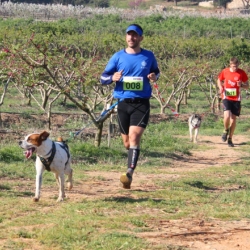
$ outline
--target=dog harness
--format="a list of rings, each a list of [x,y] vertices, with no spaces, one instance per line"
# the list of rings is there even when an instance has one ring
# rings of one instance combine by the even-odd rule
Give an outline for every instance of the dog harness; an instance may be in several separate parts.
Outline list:
[[[52,144],[52,148],[49,152],[48,154],[50,153],[52,154],[48,157],[50,158],[44,158],[39,156],[39,157],[41,161],[45,167],[45,168],[47,171],[51,171],[50,166],[54,158],[56,151],[55,143],[53,141]]]
[[[64,149],[66,151],[68,159],[65,164],[65,166],[66,166],[69,160],[70,156],[68,145],[64,142],[60,143],[62,142],[59,142],[60,147]]]
[[[56,151],[56,149],[55,142],[52,142],[52,148],[49,152],[48,154],[52,153],[51,154],[49,157],[50,158],[44,158],[39,156],[39,157],[41,161],[45,167],[45,168],[47,171],[51,171],[51,170],[50,166],[54,158]],[[65,164],[65,166],[66,166],[69,160],[70,156],[68,145],[64,142],[58,142],[59,146],[66,151],[68,159]]]

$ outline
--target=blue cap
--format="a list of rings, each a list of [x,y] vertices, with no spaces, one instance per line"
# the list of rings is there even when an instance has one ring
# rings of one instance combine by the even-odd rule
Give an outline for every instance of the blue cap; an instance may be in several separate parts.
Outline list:
[[[127,34],[129,31],[134,31],[135,32],[140,36],[144,35],[143,34],[143,32],[138,26],[134,25],[130,25],[130,27],[129,25],[126,31]]]

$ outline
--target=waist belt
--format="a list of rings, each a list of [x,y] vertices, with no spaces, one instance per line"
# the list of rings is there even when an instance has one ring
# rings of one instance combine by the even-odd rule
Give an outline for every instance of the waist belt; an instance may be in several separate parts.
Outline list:
[[[142,103],[148,100],[147,98],[124,98],[123,102],[124,101],[126,103]]]

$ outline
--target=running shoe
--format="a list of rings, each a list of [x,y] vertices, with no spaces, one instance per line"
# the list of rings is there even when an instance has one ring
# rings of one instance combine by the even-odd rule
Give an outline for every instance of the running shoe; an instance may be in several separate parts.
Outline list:
[[[120,178],[120,182],[123,184],[123,188],[126,189],[130,189],[131,187],[132,180],[132,176],[128,173],[125,173],[121,175]]]
[[[222,135],[222,137],[221,137],[223,142],[226,142],[227,140],[229,130],[225,130]]]
[[[234,147],[234,145],[231,138],[228,138],[228,146],[230,147]]]

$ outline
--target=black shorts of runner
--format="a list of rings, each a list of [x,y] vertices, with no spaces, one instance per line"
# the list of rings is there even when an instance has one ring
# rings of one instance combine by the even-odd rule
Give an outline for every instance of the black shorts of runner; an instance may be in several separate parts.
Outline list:
[[[241,102],[239,101],[233,101],[225,99],[223,101],[223,109],[224,111],[228,110],[232,111],[230,112],[236,116],[239,116],[241,111]]]
[[[124,134],[128,135],[129,133],[129,127],[132,126],[138,126],[144,128],[146,128],[147,125],[149,120],[150,110],[150,104],[149,99],[137,98],[128,98],[118,103],[117,113],[117,117],[120,130],[121,133]]]

